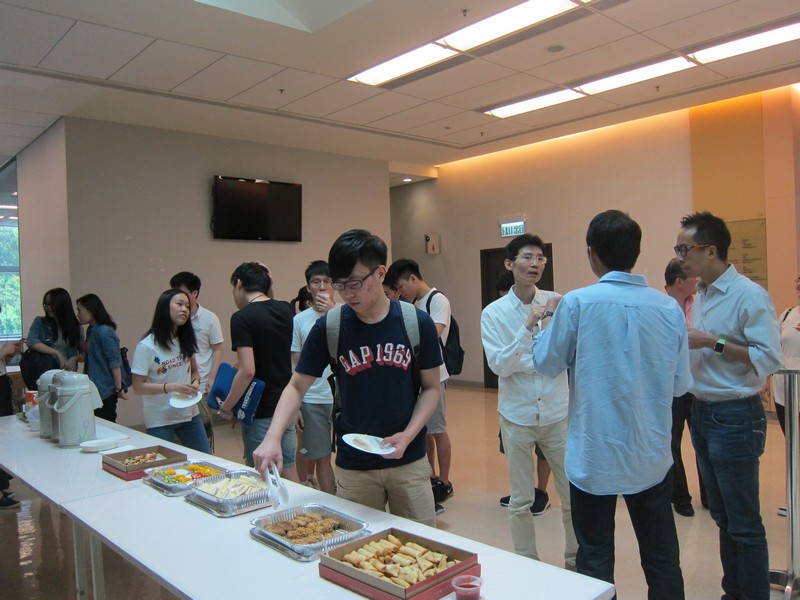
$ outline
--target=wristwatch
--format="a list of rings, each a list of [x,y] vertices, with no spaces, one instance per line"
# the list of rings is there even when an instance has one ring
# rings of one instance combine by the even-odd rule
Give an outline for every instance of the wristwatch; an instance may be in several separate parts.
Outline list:
[[[552,317],[554,314],[554,312],[549,310],[547,310],[542,314],[541,319],[543,319],[548,317]]]
[[[716,354],[720,356],[723,354],[725,348],[726,340],[723,338],[719,338],[714,345],[713,349]]]

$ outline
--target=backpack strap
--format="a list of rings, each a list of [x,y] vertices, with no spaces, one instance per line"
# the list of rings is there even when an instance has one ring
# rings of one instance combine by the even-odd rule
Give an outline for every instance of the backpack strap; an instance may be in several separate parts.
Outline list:
[[[410,343],[413,357],[416,360],[418,356],[420,347],[420,333],[419,320],[416,307],[411,303],[400,301],[399,303],[403,318],[402,322],[404,331]]]
[[[786,309],[782,315],[780,323],[783,325],[791,311],[794,307],[790,307]]]
[[[335,374],[335,366],[338,354],[338,346],[341,329],[341,313],[342,305],[337,305],[326,313],[326,335],[328,350],[332,365],[332,369]]]
[[[442,293],[438,290],[433,290],[429,295],[427,300],[425,309],[428,314],[430,315],[430,311],[431,303],[433,296],[439,293]]]

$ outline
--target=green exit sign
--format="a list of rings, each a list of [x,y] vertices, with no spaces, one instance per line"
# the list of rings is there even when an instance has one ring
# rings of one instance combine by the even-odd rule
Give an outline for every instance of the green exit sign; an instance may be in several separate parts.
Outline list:
[[[508,237],[521,235],[525,233],[525,224],[523,220],[518,222],[506,223],[501,224],[501,237]]]

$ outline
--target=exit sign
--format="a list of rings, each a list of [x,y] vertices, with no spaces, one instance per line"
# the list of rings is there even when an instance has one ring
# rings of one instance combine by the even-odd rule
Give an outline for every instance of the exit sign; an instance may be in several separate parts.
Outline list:
[[[525,233],[525,221],[517,221],[519,222],[501,223],[501,237],[508,237],[521,235]]]

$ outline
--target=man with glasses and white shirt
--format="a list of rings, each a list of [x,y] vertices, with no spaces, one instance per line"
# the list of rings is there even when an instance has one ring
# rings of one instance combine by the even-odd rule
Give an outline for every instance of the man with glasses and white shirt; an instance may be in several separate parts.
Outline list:
[[[712,517],[719,527],[720,554],[723,571],[722,586],[725,598],[768,599],[770,594],[768,546],[759,503],[759,458],[765,449],[766,419],[759,392],[766,380],[783,362],[776,311],[766,290],[739,273],[726,259],[732,237],[724,221],[706,211],[683,217],[675,251],[687,276],[700,277],[689,332],[690,365],[694,382],[690,389],[694,397],[691,412],[691,434]]]
[[[436,327],[427,313],[414,309],[419,327],[419,351],[412,352],[400,304],[386,297],[381,286],[386,273],[387,249],[383,240],[367,231],[356,229],[343,234],[333,243],[328,260],[334,288],[346,304],[341,309],[336,360],[342,408],[334,423],[337,441],[336,466],[337,495],[383,511],[388,503],[390,513],[435,527],[434,501],[429,478],[430,466],[426,458],[425,425],[435,410],[439,396],[439,368],[442,362]],[[270,427],[263,441],[254,454],[256,468],[265,476],[271,461],[281,466],[280,436],[294,418],[308,389],[330,363],[327,339],[327,320],[333,312],[329,312],[315,323],[306,339],[295,372],[281,396]],[[372,435],[383,439],[378,448],[361,444],[350,445],[342,439],[347,433]],[[417,393],[414,361],[418,367],[421,391]]]
[[[547,261],[544,255],[544,243],[538,236],[524,234],[511,241],[506,247],[505,269],[512,274],[514,283],[509,293],[488,305],[481,314],[481,338],[489,367],[498,377],[498,404],[502,441],[507,460],[511,494],[508,503],[508,516],[515,552],[538,561],[534,521],[531,513],[537,491],[534,479],[534,448],[541,450],[549,463],[562,504],[562,519],[566,540],[564,557],[566,567],[573,570],[578,546],[572,524],[569,484],[564,468],[569,394],[566,371],[553,377],[539,373],[534,366],[531,340],[546,324],[553,313],[547,310],[547,303],[561,297],[556,292],[541,290],[536,286],[544,271]],[[538,480],[539,488],[545,485]]]

